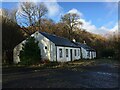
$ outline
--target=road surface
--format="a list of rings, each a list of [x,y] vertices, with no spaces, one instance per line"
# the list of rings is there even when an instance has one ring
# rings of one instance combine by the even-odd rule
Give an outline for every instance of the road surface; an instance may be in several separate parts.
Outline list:
[[[49,69],[25,68],[12,69],[6,68],[8,69],[3,69],[3,75],[2,88],[85,88],[118,88],[119,85],[118,80],[119,80],[118,69],[119,67],[114,65],[108,64],[98,64],[100,65],[89,66],[85,66],[74,68],[76,67],[70,68],[65,68],[59,69],[61,68],[53,69]]]

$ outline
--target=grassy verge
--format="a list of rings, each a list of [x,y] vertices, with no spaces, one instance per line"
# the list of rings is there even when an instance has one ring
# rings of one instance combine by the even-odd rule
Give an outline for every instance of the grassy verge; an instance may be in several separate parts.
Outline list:
[[[59,63],[61,62],[57,63],[59,62],[54,62],[42,63],[34,65],[30,65],[28,66],[17,64],[16,66],[15,64],[11,65],[4,65],[3,68],[27,68],[25,67],[30,68],[37,68],[41,69],[46,68],[72,68],[82,66],[91,66],[101,64],[118,64],[118,61],[117,60],[109,59],[96,59],[92,60],[78,60],[71,62]]]

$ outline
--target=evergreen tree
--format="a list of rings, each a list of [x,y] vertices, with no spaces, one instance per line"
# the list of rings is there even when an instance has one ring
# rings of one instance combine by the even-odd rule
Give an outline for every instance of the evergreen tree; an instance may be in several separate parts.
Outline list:
[[[36,39],[33,37],[31,37],[27,39],[25,45],[24,43],[21,53],[20,51],[20,55],[21,63],[27,65],[39,63],[39,62],[41,58],[40,54],[40,50],[38,46],[38,42],[34,40]]]

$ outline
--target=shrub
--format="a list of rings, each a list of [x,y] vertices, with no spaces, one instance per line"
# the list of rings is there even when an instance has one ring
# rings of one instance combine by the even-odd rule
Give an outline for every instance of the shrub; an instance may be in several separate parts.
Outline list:
[[[44,65],[46,67],[51,67],[59,65],[61,63],[55,62],[49,62]]]
[[[50,60],[46,59],[42,59],[41,62],[42,63],[47,64],[45,63],[50,63]]]
[[[24,44],[21,52],[20,53],[21,64],[30,65],[31,64],[35,64],[39,62],[40,62],[41,56],[40,57],[41,53],[40,55],[40,50],[38,46],[38,42],[34,40],[36,39],[33,37],[31,37],[27,39],[25,44]]]

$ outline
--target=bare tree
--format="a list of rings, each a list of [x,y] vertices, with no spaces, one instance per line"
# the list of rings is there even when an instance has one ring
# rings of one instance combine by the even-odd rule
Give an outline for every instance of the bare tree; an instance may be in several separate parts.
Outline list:
[[[38,24],[37,24],[39,28],[40,31],[41,29],[41,18],[47,14],[48,10],[46,6],[45,7],[44,3],[39,3],[37,6],[37,11],[36,15],[37,13]]]
[[[65,14],[65,15],[61,17],[62,22],[69,28],[69,38],[71,41],[71,35],[73,31],[74,27],[75,29],[77,25],[82,25],[82,22],[78,21],[80,18],[80,16],[78,14],[74,13],[67,13],[69,14]]]
[[[25,31],[29,36],[31,33],[32,32],[36,31],[35,26],[38,26],[40,30],[41,19],[44,15],[45,17],[45,13],[46,14],[48,10],[47,9],[43,3],[40,3],[36,4],[32,2],[22,2],[20,6],[21,9],[17,15],[19,15],[17,17],[19,18],[17,19],[19,23],[19,25],[20,25],[25,28],[26,27],[34,27],[34,30],[31,31],[29,32],[28,33],[29,30],[26,31],[28,32]],[[25,30],[28,28],[24,29]]]
[[[32,17],[35,15],[35,10],[34,12],[35,8],[34,10],[35,6],[36,5],[32,2],[23,2],[21,3],[20,4],[20,10],[18,14],[19,18],[18,16],[18,21],[20,19],[21,20],[20,24],[23,26],[31,26],[32,25],[34,21],[33,20],[35,19],[32,19],[36,17]]]
[[[16,14],[17,12],[17,8],[15,8],[11,10],[10,13],[10,19],[14,21],[15,22],[17,22]]]
[[[8,9],[2,8],[1,11],[2,14],[0,15],[3,17],[9,18],[10,19],[9,15],[10,17],[10,13]]]
[[[12,23],[17,23],[16,18],[17,9],[12,9],[11,11],[7,9],[1,9],[1,13],[2,13],[1,17],[5,19],[3,20],[7,22],[8,21]]]

